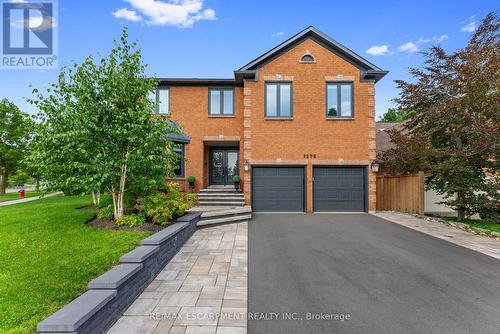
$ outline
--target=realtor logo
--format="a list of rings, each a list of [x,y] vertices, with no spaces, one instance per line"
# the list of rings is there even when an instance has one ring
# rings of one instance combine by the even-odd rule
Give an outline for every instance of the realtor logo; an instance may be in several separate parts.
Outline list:
[[[7,1],[2,2],[2,48],[0,68],[5,69],[52,69],[57,68],[57,41],[56,2],[48,0],[42,1]]]

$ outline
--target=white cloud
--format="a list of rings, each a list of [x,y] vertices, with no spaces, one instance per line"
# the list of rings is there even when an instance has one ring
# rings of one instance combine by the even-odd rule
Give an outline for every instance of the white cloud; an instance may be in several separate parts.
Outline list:
[[[433,40],[439,42],[441,42],[448,39],[450,37],[447,35],[443,35],[445,34],[441,35],[437,37],[433,37]]]
[[[432,42],[441,42],[448,39],[450,37],[447,35],[443,34],[439,36],[433,36],[430,38],[419,38],[416,42],[415,40],[415,44],[422,44]]]
[[[133,10],[122,9],[112,14],[118,18],[116,14],[121,11],[121,15],[126,15],[126,17],[120,15],[120,18],[124,18],[133,21],[139,21],[138,18],[142,19],[141,15],[145,17],[146,24],[150,25],[165,26],[169,25],[186,28],[191,26],[196,22],[202,20],[216,20],[215,10],[208,8],[203,8],[203,0],[170,0],[166,1],[154,0],[123,0],[132,6]]]
[[[128,20],[133,22],[137,22],[142,20],[142,17],[138,15],[137,14],[135,11],[130,10],[126,8],[122,8],[112,13],[112,14],[114,17],[123,19]]]
[[[419,50],[416,44],[412,42],[408,42],[398,47],[399,50],[403,52],[407,52],[412,53],[419,51]]]
[[[474,16],[469,17],[465,22],[467,22],[461,29],[462,32],[471,32],[475,31],[477,27],[477,23],[474,14]]]
[[[271,33],[271,37],[276,37],[283,36],[284,34],[284,32],[280,31],[272,34]]]
[[[368,49],[366,51],[368,54],[376,56],[381,56],[386,54],[389,52],[389,48],[388,45],[375,45],[373,46],[372,46]]]
[[[30,15],[29,19],[26,23],[24,20],[25,19],[13,20],[10,21],[10,26],[14,28],[21,29],[25,27],[33,31],[43,31],[57,27],[58,25],[57,21],[55,17],[49,16],[45,17],[45,21],[39,12],[35,11]]]

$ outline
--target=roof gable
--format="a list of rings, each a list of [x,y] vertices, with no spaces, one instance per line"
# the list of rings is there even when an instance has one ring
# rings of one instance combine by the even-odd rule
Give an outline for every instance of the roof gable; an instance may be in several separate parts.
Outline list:
[[[236,73],[243,73],[257,70],[265,64],[278,57],[304,40],[308,38],[311,38],[328,49],[332,52],[359,68],[362,74],[362,79],[372,79],[377,81],[383,77],[387,72],[357,54],[321,32],[312,26],[310,26],[262,55],[256,58],[236,71]]]

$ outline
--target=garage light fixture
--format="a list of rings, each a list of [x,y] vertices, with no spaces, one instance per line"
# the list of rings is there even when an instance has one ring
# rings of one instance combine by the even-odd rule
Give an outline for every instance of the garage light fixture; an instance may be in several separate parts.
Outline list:
[[[248,171],[250,166],[248,160],[245,160],[244,167],[244,171]]]
[[[378,160],[373,160],[370,165],[371,170],[376,173],[377,172],[379,171],[380,164]]]

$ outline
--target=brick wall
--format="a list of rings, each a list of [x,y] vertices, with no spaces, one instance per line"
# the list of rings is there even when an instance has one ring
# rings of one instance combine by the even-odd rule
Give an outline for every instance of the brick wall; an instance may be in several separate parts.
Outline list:
[[[291,164],[307,166],[307,211],[312,212],[312,165],[368,165],[375,157],[374,82],[360,82],[360,72],[358,68],[328,50],[311,39],[307,39],[259,69],[259,81],[245,81],[244,90],[245,97],[244,128],[245,144],[247,148],[244,158],[250,161],[252,165],[261,164]],[[293,119],[264,119],[264,85],[265,81],[291,81],[293,86]],[[354,81],[354,119],[326,119],[326,81]],[[369,171],[369,210],[374,212],[376,199],[375,176]],[[250,172],[244,174],[245,181],[245,197],[247,204],[251,202],[251,187]],[[315,63],[309,64],[300,63],[300,57],[308,52],[315,57]],[[317,158],[304,158],[304,154],[314,154]]]
[[[307,39],[259,69],[258,81],[246,80],[243,87],[235,87],[235,117],[208,116],[208,88],[173,86],[170,91],[170,100],[171,117],[179,122],[187,135],[191,136],[191,143],[186,146],[186,176],[193,175],[197,177],[197,188],[208,186],[208,150],[203,148],[206,141],[228,141],[239,142],[240,152],[240,171],[246,204],[251,204],[251,171],[244,171],[242,167],[246,160],[253,165],[264,164],[290,164],[307,166],[307,211],[312,212],[312,169],[314,165],[355,165],[368,166],[375,157],[375,94],[374,81],[360,81],[360,72],[358,68],[311,39]],[[293,119],[264,119],[264,85],[265,81],[291,81],[293,86]],[[326,119],[326,81],[348,81],[354,83],[354,117],[350,119]],[[376,195],[375,175],[369,170],[368,182],[369,192],[369,211],[375,211]],[[311,53],[315,58],[315,63],[300,63],[300,58],[306,53]],[[316,158],[304,158],[305,154],[312,154]]]
[[[237,142],[241,140],[243,133],[243,87],[235,87],[235,92],[234,94],[235,102],[234,106],[235,116],[208,116],[208,87],[194,87],[170,86],[170,102],[171,118],[179,123],[187,135],[191,137],[191,141],[186,147],[186,156],[187,160],[185,174],[186,177],[192,175],[197,178],[196,185],[197,189],[208,186],[208,165],[204,164],[208,161],[208,151],[204,149],[204,143],[209,140],[222,142],[226,141]],[[240,155],[242,155],[244,145],[240,142]]]

